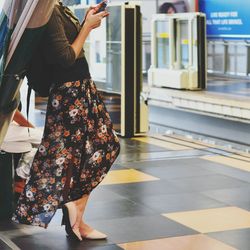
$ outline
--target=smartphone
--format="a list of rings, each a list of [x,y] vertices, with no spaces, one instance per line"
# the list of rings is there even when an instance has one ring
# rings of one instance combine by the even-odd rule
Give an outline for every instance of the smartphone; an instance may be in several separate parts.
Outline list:
[[[105,10],[107,6],[107,1],[103,1],[102,3],[101,1],[101,6],[98,10],[97,13],[102,12],[100,11],[105,11]]]

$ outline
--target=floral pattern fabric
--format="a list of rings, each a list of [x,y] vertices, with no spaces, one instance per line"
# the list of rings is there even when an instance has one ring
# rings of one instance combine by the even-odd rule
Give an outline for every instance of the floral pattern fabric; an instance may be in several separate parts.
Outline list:
[[[83,194],[88,194],[103,180],[119,153],[120,147],[118,138],[113,128],[112,122],[100,95],[97,90],[94,82],[90,79],[86,79],[81,81],[67,82],[59,86],[52,86],[48,102],[45,126],[42,141],[39,147],[32,164],[31,173],[31,177],[19,199],[16,210],[12,218],[16,222],[47,227],[58,207],[69,201],[79,199]],[[63,195],[66,181],[69,181],[69,187],[66,198]]]

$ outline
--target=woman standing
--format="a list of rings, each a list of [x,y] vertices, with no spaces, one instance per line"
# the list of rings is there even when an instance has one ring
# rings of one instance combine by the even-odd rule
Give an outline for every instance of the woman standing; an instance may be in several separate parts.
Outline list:
[[[106,235],[93,229],[82,221],[83,214],[91,191],[103,180],[119,153],[120,146],[109,115],[90,75],[88,65],[84,54],[83,47],[87,37],[92,30],[100,26],[102,19],[108,15],[107,11],[98,12],[101,4],[89,9],[81,26],[71,11],[58,0],[46,29],[42,49],[42,53],[46,62],[50,67],[53,84],[50,90],[43,138],[33,162],[31,170],[31,177],[19,199],[13,220],[21,223],[40,226],[46,228],[59,207],[63,208],[63,218],[62,222],[65,226],[66,232],[75,239],[79,240],[83,238],[98,239],[106,238]]]

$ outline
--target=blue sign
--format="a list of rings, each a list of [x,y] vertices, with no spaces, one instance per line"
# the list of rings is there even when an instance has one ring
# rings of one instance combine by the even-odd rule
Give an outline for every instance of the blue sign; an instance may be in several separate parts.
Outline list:
[[[206,14],[207,22],[207,36],[210,38],[222,38],[245,39],[250,39],[250,0],[199,0],[199,7],[200,11]]]

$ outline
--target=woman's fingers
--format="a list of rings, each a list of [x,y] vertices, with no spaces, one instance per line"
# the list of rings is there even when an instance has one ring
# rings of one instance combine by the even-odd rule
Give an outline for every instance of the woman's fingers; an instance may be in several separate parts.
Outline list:
[[[86,17],[85,21],[85,25],[89,27],[91,29],[98,27],[99,27],[103,18],[109,15],[110,14],[106,11],[102,11],[98,13],[96,13],[94,8],[92,9],[90,9]]]
[[[109,12],[106,11],[103,16],[104,17],[105,17],[109,16]]]
[[[103,18],[109,15],[109,12],[107,11],[102,11],[96,14],[96,15],[102,18]]]

